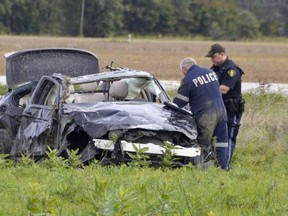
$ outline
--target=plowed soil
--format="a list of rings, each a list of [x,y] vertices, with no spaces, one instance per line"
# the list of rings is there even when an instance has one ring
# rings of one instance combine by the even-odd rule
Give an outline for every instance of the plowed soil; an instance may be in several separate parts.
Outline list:
[[[207,52],[214,41],[178,40],[166,40],[162,39],[152,40],[127,39],[109,39],[58,37],[9,36],[0,36],[0,75],[5,75],[5,62],[4,53],[27,49],[55,47],[64,47],[85,49],[94,53],[98,56],[101,69],[106,71],[105,66],[109,64],[113,61],[113,66],[118,67],[127,67],[147,71],[153,74],[160,80],[178,80],[182,78],[179,68],[179,63],[183,57],[192,57],[196,59],[199,65],[210,67],[211,63],[210,59],[204,57]],[[229,57],[242,67],[246,74],[243,78],[244,83],[245,82],[288,83],[288,44],[283,42],[231,42],[219,41],[225,47]]]

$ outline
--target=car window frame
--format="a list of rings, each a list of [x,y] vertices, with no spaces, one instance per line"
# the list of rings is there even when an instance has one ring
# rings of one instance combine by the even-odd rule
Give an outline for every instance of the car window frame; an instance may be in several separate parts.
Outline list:
[[[45,107],[50,107],[54,105],[59,105],[60,99],[61,86],[60,84],[55,78],[47,76],[43,76],[36,87],[32,94],[31,99],[30,105],[34,106]],[[55,86],[56,94],[54,103],[48,104],[44,102],[47,101],[47,95],[51,93],[51,89]]]

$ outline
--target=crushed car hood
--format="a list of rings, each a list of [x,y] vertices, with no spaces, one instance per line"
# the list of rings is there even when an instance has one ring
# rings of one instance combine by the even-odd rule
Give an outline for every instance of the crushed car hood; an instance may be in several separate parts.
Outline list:
[[[26,50],[15,52],[8,53],[4,55],[6,59],[6,80],[7,84],[10,89],[24,83],[31,81],[38,80],[44,75],[48,76],[56,73],[60,73],[67,76],[72,77],[96,73],[100,72],[97,56],[92,53],[85,50],[78,49],[62,48],[48,48],[44,49],[38,49]]]
[[[186,135],[189,139],[195,140],[197,136],[196,126],[193,117],[175,110],[167,108],[163,105],[150,103],[131,102],[100,102],[92,105],[91,103],[83,104],[77,104],[77,106],[70,104],[65,105],[64,110],[66,114],[70,114],[76,124],[82,127],[86,133],[93,138],[99,138],[109,131],[114,130],[143,129],[145,130],[160,131],[160,130],[167,131],[180,132]]]

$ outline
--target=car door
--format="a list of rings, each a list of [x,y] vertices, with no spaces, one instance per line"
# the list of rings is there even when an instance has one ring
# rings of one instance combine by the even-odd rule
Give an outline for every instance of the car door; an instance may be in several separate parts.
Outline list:
[[[31,154],[34,158],[44,156],[47,149],[47,144],[53,148],[57,142],[58,138],[57,133],[59,124],[58,123],[58,116],[60,96],[60,92],[62,92],[62,88],[57,79],[50,77],[43,77],[40,81],[32,95],[30,105],[27,106],[23,112],[20,126],[14,145],[12,149],[11,154],[15,156],[20,156],[23,154]]]

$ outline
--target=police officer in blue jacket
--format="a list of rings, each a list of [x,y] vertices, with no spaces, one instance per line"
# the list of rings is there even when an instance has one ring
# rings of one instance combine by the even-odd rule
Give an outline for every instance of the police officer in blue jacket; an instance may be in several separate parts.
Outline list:
[[[203,149],[205,153],[215,149],[217,161],[221,168],[225,170],[229,170],[228,161],[228,142],[227,119],[225,107],[223,103],[222,96],[219,89],[220,88],[217,76],[211,69],[198,66],[193,58],[184,58],[180,63],[180,68],[184,76],[182,80],[176,96],[172,102],[176,104],[181,108],[184,107],[189,103],[192,112],[195,118],[198,132],[198,136],[197,139],[199,144]],[[213,142],[214,146],[211,146]]]
[[[216,72],[220,85],[220,89],[227,112],[228,122],[228,140],[230,149],[229,150],[229,168],[231,165],[231,161],[233,153],[235,148],[236,142],[236,138],[238,134],[240,125],[241,118],[244,111],[244,106],[245,102],[241,94],[242,75],[244,74],[243,70],[232,61],[228,57],[225,52],[225,48],[219,44],[215,42],[211,47],[210,51],[206,55],[205,57],[210,57],[213,64],[211,69]]]

